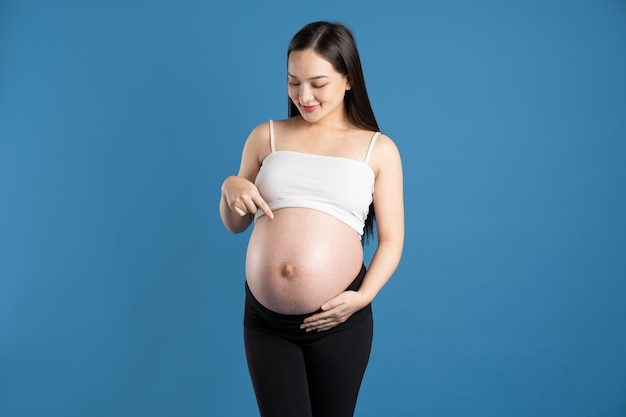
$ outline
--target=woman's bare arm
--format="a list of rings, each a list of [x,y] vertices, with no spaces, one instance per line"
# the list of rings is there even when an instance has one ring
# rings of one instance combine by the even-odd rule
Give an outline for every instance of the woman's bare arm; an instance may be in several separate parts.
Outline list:
[[[268,122],[255,128],[248,137],[244,146],[238,175],[226,178],[221,187],[220,210],[220,216],[226,228],[233,233],[243,232],[252,222],[255,214],[259,209],[264,211],[268,218],[273,219],[273,214],[268,205],[263,199],[254,183],[261,165],[261,155],[267,155],[269,148]]]

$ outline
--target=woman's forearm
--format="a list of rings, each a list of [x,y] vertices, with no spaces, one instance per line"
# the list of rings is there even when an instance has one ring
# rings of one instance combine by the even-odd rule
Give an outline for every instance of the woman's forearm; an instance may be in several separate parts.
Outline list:
[[[403,239],[397,239],[395,240],[388,240],[380,242],[375,252],[365,277],[361,286],[358,291],[367,297],[370,303],[391,277],[397,268],[401,257],[403,246]]]

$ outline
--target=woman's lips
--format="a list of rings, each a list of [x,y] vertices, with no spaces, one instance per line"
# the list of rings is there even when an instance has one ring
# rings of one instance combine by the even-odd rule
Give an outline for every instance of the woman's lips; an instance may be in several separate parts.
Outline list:
[[[320,105],[306,106],[302,105],[302,108],[304,112],[310,113],[316,110],[319,106]]]

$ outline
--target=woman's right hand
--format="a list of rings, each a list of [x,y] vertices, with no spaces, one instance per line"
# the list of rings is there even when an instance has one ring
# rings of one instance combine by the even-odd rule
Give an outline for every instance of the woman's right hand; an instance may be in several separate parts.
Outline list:
[[[250,214],[254,215],[260,208],[272,220],[274,217],[273,213],[267,204],[261,196],[256,186],[248,180],[240,176],[231,176],[226,179],[222,185],[222,192],[229,209],[243,217]]]

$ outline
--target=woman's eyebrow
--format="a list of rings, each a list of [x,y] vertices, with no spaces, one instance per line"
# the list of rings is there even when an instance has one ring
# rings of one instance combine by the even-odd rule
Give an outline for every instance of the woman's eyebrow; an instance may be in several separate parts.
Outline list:
[[[318,79],[326,78],[330,78],[328,76],[324,75],[317,75],[319,76],[310,77],[309,79],[310,81]],[[289,73],[288,72],[288,76],[294,78],[298,79],[299,78],[294,75]]]

